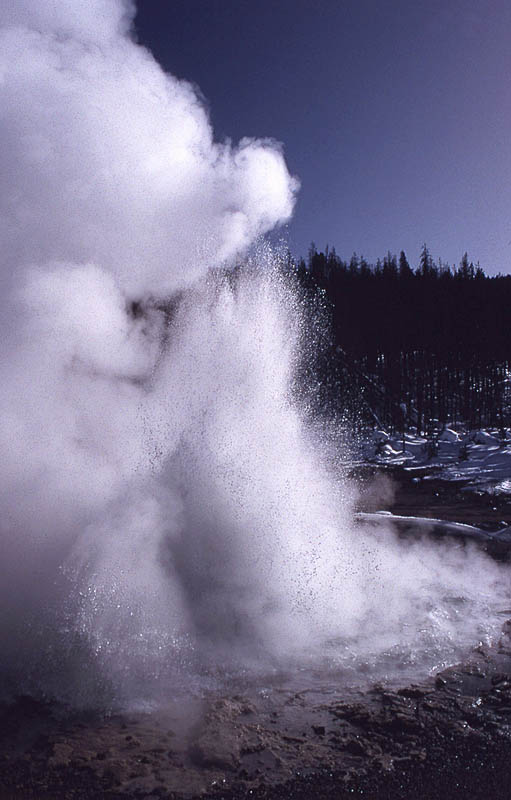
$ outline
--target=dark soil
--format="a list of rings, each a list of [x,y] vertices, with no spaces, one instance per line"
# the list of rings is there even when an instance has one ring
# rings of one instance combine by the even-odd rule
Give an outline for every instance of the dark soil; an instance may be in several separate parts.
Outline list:
[[[209,800],[248,798],[317,800],[354,797],[418,799],[441,798],[509,798],[511,775],[511,642],[508,625],[496,650],[475,653],[471,663],[445,670],[433,681],[396,690],[378,686],[367,692],[322,694],[290,693],[276,699],[275,711],[265,711],[246,696],[213,699],[198,724],[181,743],[174,744],[170,728],[157,718],[57,719],[56,709],[22,697],[0,716],[3,763],[0,775],[0,798],[84,798],[153,798],[205,797]],[[28,747],[19,747],[25,732],[36,724],[40,732]]]
[[[288,679],[263,691],[253,686],[240,687],[227,696],[212,695],[182,708],[177,716],[175,706],[156,712],[103,717],[72,714],[68,710],[24,696],[0,710],[0,800],[131,799],[182,798],[284,800],[321,800],[362,797],[386,800],[452,800],[499,800],[511,797],[511,621],[504,623],[501,639],[492,649],[479,645],[465,664],[450,668],[423,683],[399,688],[379,685],[364,691],[343,688],[342,681],[293,688]],[[362,496],[361,508],[371,511],[384,508],[403,515],[426,516],[469,523],[495,531],[502,523],[511,524],[511,505],[508,498],[491,498],[465,493],[460,486],[421,480],[397,471],[385,471]]]

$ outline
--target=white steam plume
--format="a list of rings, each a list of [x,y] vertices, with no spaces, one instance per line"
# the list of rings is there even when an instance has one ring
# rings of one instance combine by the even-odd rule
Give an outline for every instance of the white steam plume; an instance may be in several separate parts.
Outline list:
[[[0,8],[0,158],[1,362],[0,400],[1,504],[0,620],[3,670],[19,686],[89,703],[106,677],[129,698],[164,675],[189,675],[227,663],[274,665],[293,662],[361,663],[399,646],[411,660],[455,651],[456,642],[492,630],[487,609],[502,596],[500,570],[475,555],[401,547],[389,534],[381,539],[352,529],[350,487],[331,477],[290,389],[303,341],[303,307],[263,249],[260,264],[233,280],[212,276],[207,269],[229,264],[262,234],[291,217],[297,182],[289,176],[278,144],[244,139],[237,147],[214,143],[207,115],[192,86],[164,74],[149,53],[128,37],[134,7],[118,1],[18,0]],[[464,596],[467,613],[449,610],[446,594]]]
[[[132,6],[110,0],[92,0],[88,2],[27,0],[4,4],[0,10],[0,53],[2,146],[0,160],[3,187],[0,201],[0,234],[5,258],[4,278],[28,264],[59,260],[71,264],[93,263],[113,274],[124,292],[164,294],[193,281],[211,266],[233,258],[257,237],[290,217],[297,183],[288,174],[279,146],[272,142],[243,139],[238,147],[214,143],[208,117],[192,86],[164,73],[148,51],[134,44],[126,34]]]

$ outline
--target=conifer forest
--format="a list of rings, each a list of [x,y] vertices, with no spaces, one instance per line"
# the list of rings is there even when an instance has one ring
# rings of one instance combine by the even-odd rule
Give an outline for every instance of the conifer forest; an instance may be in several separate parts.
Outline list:
[[[390,253],[373,265],[354,253],[349,262],[340,258],[334,248],[319,252],[313,243],[306,258],[293,265],[310,301],[321,302],[328,320],[329,340],[323,347],[318,366],[321,404],[333,413],[346,413],[360,423],[385,426],[394,431],[416,428],[418,433],[432,434],[446,425],[505,428],[511,424],[509,367],[511,356],[511,275],[487,276],[481,267],[470,262],[465,252],[458,268],[434,261],[426,245],[422,248],[419,264],[413,269],[403,251],[397,256]]]

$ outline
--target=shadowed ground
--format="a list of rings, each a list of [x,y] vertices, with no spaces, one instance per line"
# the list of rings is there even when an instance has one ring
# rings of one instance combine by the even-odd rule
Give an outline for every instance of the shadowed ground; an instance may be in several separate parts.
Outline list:
[[[367,689],[346,689],[338,682],[320,675],[282,676],[267,686],[238,683],[227,697],[214,694],[169,701],[168,707],[155,712],[104,717],[77,715],[29,698],[21,698],[0,712],[0,798],[146,798],[208,797],[219,798],[315,799],[352,797],[395,798],[508,798],[511,781],[511,622],[504,614],[501,639],[491,649],[478,644],[465,663],[440,672],[436,677],[412,686],[377,685]],[[436,517],[496,529],[501,522],[511,523],[508,499],[469,495],[456,486],[430,481],[415,482],[401,473],[396,473],[394,500],[388,492],[387,509],[399,514]],[[364,508],[374,511],[374,498]]]

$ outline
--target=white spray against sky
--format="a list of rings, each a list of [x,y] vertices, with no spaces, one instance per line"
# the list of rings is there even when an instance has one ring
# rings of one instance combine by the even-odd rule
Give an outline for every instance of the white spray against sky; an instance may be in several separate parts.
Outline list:
[[[2,454],[0,608],[3,671],[14,684],[88,703],[107,681],[117,696],[145,691],[163,675],[191,676],[224,665],[268,668],[300,663],[358,664],[399,648],[400,657],[438,659],[495,627],[487,609],[504,595],[498,568],[473,552],[400,545],[390,532],[375,536],[352,525],[353,489],[327,472],[323,449],[307,430],[307,418],[289,391],[304,339],[304,307],[263,246],[257,265],[233,281],[210,274],[209,268],[230,265],[264,234],[290,218],[298,185],[288,172],[278,143],[245,138],[237,146],[214,142],[208,117],[193,87],[170,76],[129,35],[135,8],[120,0],[6,0],[0,10],[0,145],[1,328],[0,437]],[[448,607],[445,596],[464,597],[461,611]]]

